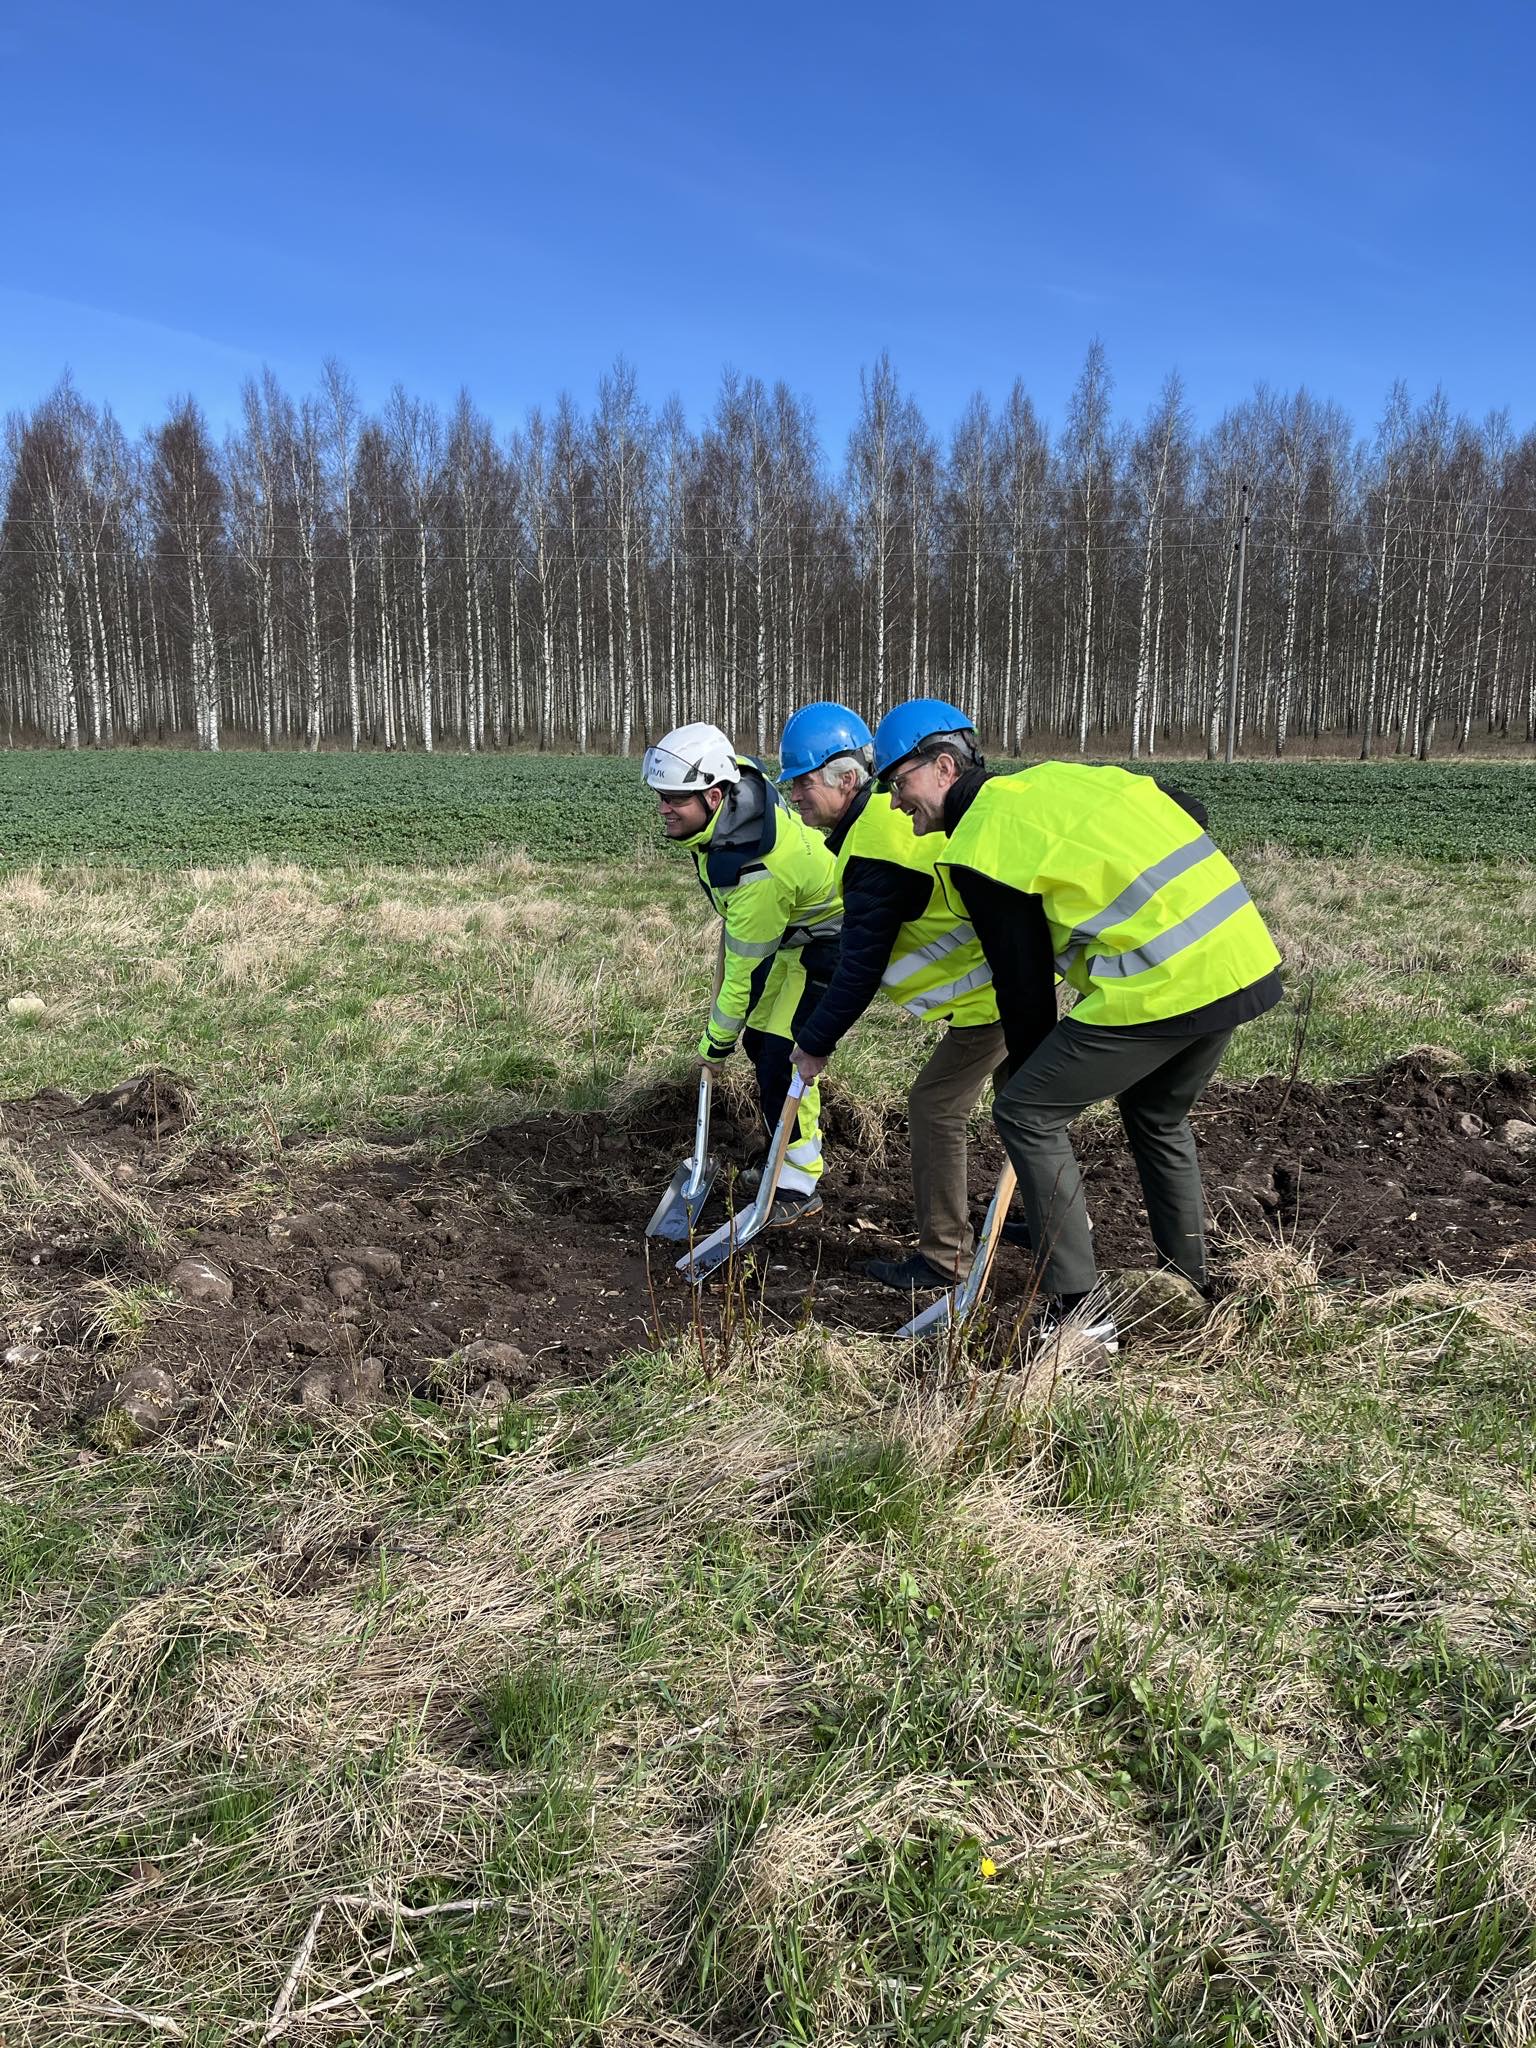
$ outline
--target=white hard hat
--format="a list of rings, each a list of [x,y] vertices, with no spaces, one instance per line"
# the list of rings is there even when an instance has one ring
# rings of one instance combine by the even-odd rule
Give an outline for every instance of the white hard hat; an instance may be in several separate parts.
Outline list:
[[[741,773],[733,746],[723,731],[711,724],[698,722],[675,729],[646,751],[642,770],[648,787],[660,794],[682,795],[695,794],[715,785],[739,783]]]

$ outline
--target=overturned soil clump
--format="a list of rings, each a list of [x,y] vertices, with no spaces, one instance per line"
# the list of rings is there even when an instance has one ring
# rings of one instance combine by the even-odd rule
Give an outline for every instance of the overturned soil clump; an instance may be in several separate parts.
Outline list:
[[[253,1392],[311,1409],[417,1396],[487,1414],[539,1381],[594,1375],[622,1352],[691,1330],[714,1331],[749,1304],[770,1319],[892,1333],[913,1305],[868,1279],[861,1262],[910,1246],[909,1158],[899,1122],[872,1129],[831,1091],[823,1216],[759,1240],[749,1274],[712,1282],[698,1299],[673,1270],[678,1247],[646,1244],[643,1227],[692,1135],[691,1091],[668,1085],[619,1113],[547,1114],[506,1124],[442,1160],[387,1146],[340,1165],[298,1140],[259,1162],[230,1147],[199,1145],[192,1094],[173,1076],[153,1073],[79,1102],[54,1090],[3,1107],[3,1400],[44,1420],[73,1422],[108,1447],[197,1421]],[[1310,1251],[1324,1279],[1375,1286],[1427,1271],[1466,1275],[1536,1272],[1536,1089],[1530,1074],[1459,1072],[1416,1054],[1361,1079],[1328,1086],[1275,1079],[1213,1087],[1195,1116],[1219,1266],[1223,1232],[1282,1237]],[[1103,1268],[1145,1267],[1152,1255],[1133,1166],[1114,1115],[1085,1120],[1077,1135]],[[722,1170],[703,1228],[723,1220],[732,1174],[762,1149],[746,1114],[716,1117]],[[1028,1255],[1005,1245],[993,1277],[1000,1324],[1026,1305],[1032,1285]],[[972,1146],[972,1195],[979,1220],[1002,1157],[989,1125]]]

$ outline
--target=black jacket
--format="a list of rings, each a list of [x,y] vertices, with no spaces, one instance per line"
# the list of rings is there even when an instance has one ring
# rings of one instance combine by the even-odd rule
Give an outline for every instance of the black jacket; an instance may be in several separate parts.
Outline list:
[[[848,860],[843,877],[843,919],[840,951],[836,972],[817,1006],[796,1032],[801,1049],[818,1057],[829,1056],[876,996],[901,924],[922,915],[928,904],[933,884],[929,876],[894,863],[855,855]],[[836,857],[866,806],[874,784],[867,784],[826,840],[829,849]]]

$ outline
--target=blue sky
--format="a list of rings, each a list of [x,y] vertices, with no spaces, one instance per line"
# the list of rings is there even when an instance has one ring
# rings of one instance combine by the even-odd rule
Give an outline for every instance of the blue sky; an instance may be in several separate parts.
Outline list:
[[[1055,422],[1094,334],[1106,342],[1120,411],[1136,417],[1176,366],[1203,424],[1264,381],[1337,398],[1365,428],[1398,375],[1421,397],[1438,381],[1473,416],[1507,403],[1520,426],[1536,419],[1535,6],[1528,0],[1297,5],[1259,11],[1204,4],[946,6],[517,6],[272,0],[230,8],[146,0],[13,0],[0,15],[0,171],[7,202],[0,281],[0,410],[36,402],[65,366],[135,432],[190,389],[220,426],[234,414],[241,380],[268,362],[293,391],[311,388],[327,352],[348,364],[369,404],[395,382],[446,403],[463,382],[503,430],[567,387],[583,402],[621,350],[654,404],[676,389],[697,421],[728,363],[808,395],[835,460],[857,404],[858,370],[885,347],[934,426],[947,431],[973,388],[999,399],[1017,374]]]

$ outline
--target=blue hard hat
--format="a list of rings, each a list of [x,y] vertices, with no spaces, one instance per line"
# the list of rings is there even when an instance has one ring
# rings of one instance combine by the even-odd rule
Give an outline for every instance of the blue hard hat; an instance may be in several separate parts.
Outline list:
[[[781,766],[778,780],[781,785],[815,770],[840,754],[861,755],[867,764],[875,740],[866,722],[848,707],[832,702],[818,702],[798,709],[786,723],[780,743]]]
[[[883,776],[914,752],[927,740],[941,734],[973,731],[973,720],[955,705],[942,700],[925,698],[912,701],[894,708],[881,720],[874,737],[874,774]]]

